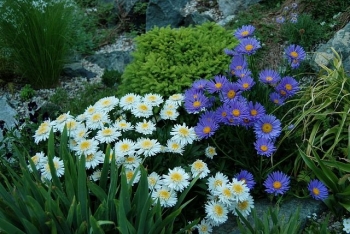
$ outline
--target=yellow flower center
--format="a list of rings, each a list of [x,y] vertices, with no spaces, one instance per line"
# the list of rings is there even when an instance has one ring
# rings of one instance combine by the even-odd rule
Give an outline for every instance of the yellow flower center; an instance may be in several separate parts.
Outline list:
[[[227,94],[227,97],[231,99],[235,97],[236,94],[234,90],[230,90]]]
[[[280,90],[280,94],[283,96],[287,95],[286,94],[286,91],[282,90]]]
[[[170,176],[171,180],[175,182],[180,182],[182,179],[183,178],[181,173],[177,172],[173,172]]]
[[[211,129],[209,126],[207,126],[203,128],[203,133],[207,134],[210,133]]]
[[[121,147],[122,150],[125,151],[129,150],[130,148],[129,144],[122,144]]]
[[[240,110],[238,109],[234,109],[232,112],[232,114],[236,117],[240,116]]]
[[[262,151],[266,152],[268,149],[269,148],[265,145],[261,145],[260,148]]]
[[[152,147],[153,144],[152,144],[151,140],[146,140],[142,142],[142,148],[148,148]]]
[[[222,192],[225,197],[231,197],[231,190],[227,188],[224,188]]]
[[[294,51],[293,50],[290,54],[290,56],[294,57],[292,58],[297,58],[298,57],[298,53]]]
[[[217,83],[216,82],[215,87],[219,89],[220,88],[222,87],[222,83]]]
[[[278,99],[274,99],[273,101],[276,105],[277,103],[278,105],[279,101]]]
[[[282,186],[281,182],[277,181],[276,180],[273,184],[273,188],[278,189],[280,189]]]
[[[195,169],[198,170],[203,170],[204,166],[204,163],[200,161],[195,161],[197,162],[193,162],[195,163],[193,164]]]
[[[189,134],[189,130],[186,128],[181,128],[180,127],[179,132],[182,136],[187,136]]]
[[[317,188],[313,188],[312,191],[314,195],[319,195],[320,193],[319,189]]]
[[[31,161],[32,160],[34,164],[37,164],[39,160],[39,158],[36,154],[35,156],[31,157]]]
[[[273,128],[271,124],[269,123],[264,123],[262,126],[262,131],[265,133],[270,133],[271,132]]]
[[[214,207],[214,211],[217,216],[221,216],[225,213],[224,212],[223,208],[219,205],[215,205]]]
[[[142,111],[148,111],[148,106],[144,104],[143,104],[139,106],[139,109]]]
[[[292,90],[292,85],[290,84],[286,84],[285,87],[288,91]]]
[[[102,101],[101,105],[102,103],[102,106],[108,106],[112,103],[111,102],[108,98],[107,100]]]
[[[244,193],[243,192],[244,190],[242,185],[240,184],[234,184],[232,187],[233,191],[238,194]]]
[[[102,116],[100,113],[94,113],[96,114],[92,115],[92,120],[95,122],[101,120]]]
[[[236,65],[236,70],[242,70],[244,68],[242,66],[238,65],[237,67]]]
[[[164,190],[160,190],[162,191],[159,191],[159,197],[166,200],[170,198],[170,194],[171,195],[169,191]]]
[[[132,171],[128,171],[127,173],[126,171],[126,176],[128,181],[130,181],[132,178],[134,174],[134,172]]]
[[[126,102],[129,103],[135,102],[134,101],[134,97],[132,96],[130,96],[126,98]]]
[[[193,107],[197,107],[201,106],[201,102],[200,101],[196,101],[194,102],[193,103]]]
[[[110,128],[106,128],[108,129],[103,129],[102,132],[103,135],[112,135],[113,132],[112,131]]]
[[[248,51],[250,51],[254,48],[253,45],[249,44],[245,46],[245,50]]]
[[[129,163],[133,163],[135,160],[135,158],[133,157],[127,157],[126,156],[125,161]]]
[[[256,116],[258,112],[256,111],[258,110],[252,109],[250,112],[250,113],[252,116]]]
[[[266,81],[272,81],[274,79],[270,76],[267,76],[266,79]]]
[[[94,155],[92,154],[90,154],[86,156],[86,161],[88,162],[90,162],[94,159]]]
[[[244,200],[246,201],[238,202],[238,209],[241,210],[246,210],[249,206],[249,205],[248,201]]]
[[[226,112],[222,112],[221,115],[222,117],[226,117],[227,115],[227,113]]]
[[[243,88],[245,89],[249,88],[249,83],[243,83]]]
[[[40,126],[38,129],[38,133],[39,135],[44,134],[48,132],[48,127],[46,126]]]
[[[245,36],[249,35],[249,31],[246,30],[246,31],[241,32],[242,37],[243,36]]]
[[[83,141],[82,143],[81,141],[80,147],[82,150],[86,150],[86,149],[90,148],[91,144],[89,141]]]
[[[222,181],[220,180],[216,180],[214,183],[215,186],[218,187],[216,186],[221,186],[222,185]]]

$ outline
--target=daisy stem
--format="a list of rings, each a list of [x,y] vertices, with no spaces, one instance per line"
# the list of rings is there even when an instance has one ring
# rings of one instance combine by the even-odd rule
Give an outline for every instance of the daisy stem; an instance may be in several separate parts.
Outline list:
[[[228,158],[232,158],[227,154],[226,154],[224,150],[221,149],[219,145],[218,145],[213,137],[211,137],[212,142],[213,142],[217,149],[218,148],[220,151],[221,152]]]

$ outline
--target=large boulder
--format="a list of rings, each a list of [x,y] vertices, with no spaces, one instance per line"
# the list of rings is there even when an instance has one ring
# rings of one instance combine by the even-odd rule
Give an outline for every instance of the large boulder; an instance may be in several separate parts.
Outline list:
[[[190,0],[150,0],[147,8],[146,15],[146,31],[151,30],[154,26],[161,27],[165,27],[169,25],[173,28],[178,28],[184,24],[184,17],[181,13],[186,4]]]
[[[333,48],[339,53],[342,58],[344,68],[348,75],[350,75],[350,22],[346,26],[335,33],[334,37],[320,47],[312,57],[311,66],[317,71],[321,70],[319,65],[329,66],[332,61],[334,57],[334,53],[332,52],[331,48]]]
[[[0,97],[0,107],[1,105],[0,114],[0,120],[4,121],[5,122],[4,127],[8,129],[11,129],[15,127],[17,122],[15,118],[17,114],[16,110],[8,104],[8,101],[6,96],[4,95]],[[0,143],[3,139],[3,135],[1,129],[0,132]]]
[[[262,0],[217,0],[219,8],[219,9],[222,13],[224,17],[237,14],[239,11],[244,10],[250,6],[250,5],[255,4],[261,1]]]
[[[96,64],[101,68],[108,70],[116,70],[122,73],[127,65],[131,62],[132,58],[131,54],[132,50],[129,50],[125,51],[115,51],[107,53],[103,53],[95,54],[86,58],[86,60],[92,63]]]

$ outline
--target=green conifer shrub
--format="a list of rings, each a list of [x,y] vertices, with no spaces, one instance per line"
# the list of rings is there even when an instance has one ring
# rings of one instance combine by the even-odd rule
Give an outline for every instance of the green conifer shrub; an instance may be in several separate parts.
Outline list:
[[[239,43],[232,35],[233,31],[227,31],[222,27],[213,23],[206,23],[199,26],[175,29],[169,27],[161,28],[156,27],[148,32],[135,38],[136,45],[136,49],[133,55],[133,61],[126,67],[122,76],[122,80],[118,90],[118,94],[123,95],[132,92],[142,94],[152,92],[167,96],[184,91],[187,88],[198,78],[211,78],[219,73],[223,73],[228,70],[228,66],[231,58],[224,53],[224,48],[233,48]]]

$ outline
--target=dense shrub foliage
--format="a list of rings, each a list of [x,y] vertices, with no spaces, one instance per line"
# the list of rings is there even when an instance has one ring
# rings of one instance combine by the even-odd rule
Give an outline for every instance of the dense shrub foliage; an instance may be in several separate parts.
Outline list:
[[[207,23],[200,26],[176,29],[166,28],[155,28],[147,33],[136,38],[137,49],[133,54],[134,59],[132,63],[127,66],[122,77],[122,83],[119,89],[123,94],[130,92],[142,94],[150,92],[158,93],[165,96],[180,92],[189,87],[195,79],[202,78],[210,78],[227,70],[230,59],[223,52],[224,48],[232,48],[237,44],[237,40],[232,37],[232,33],[213,23]]]

